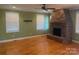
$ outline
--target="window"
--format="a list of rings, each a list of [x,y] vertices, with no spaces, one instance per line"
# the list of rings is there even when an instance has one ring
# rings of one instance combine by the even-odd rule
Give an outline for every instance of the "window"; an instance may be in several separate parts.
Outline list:
[[[49,25],[49,19],[47,15],[45,15],[44,18],[45,18],[44,21],[45,22],[44,25],[46,26],[44,26],[46,31],[47,29],[48,31]]]
[[[76,15],[76,33],[79,33],[79,12],[77,10]]]
[[[19,32],[19,13],[15,12],[7,12],[5,13],[6,19],[6,32],[10,33],[13,32]]]
[[[47,15],[37,14],[37,30],[48,30],[49,25],[48,22],[49,24],[48,17]]]

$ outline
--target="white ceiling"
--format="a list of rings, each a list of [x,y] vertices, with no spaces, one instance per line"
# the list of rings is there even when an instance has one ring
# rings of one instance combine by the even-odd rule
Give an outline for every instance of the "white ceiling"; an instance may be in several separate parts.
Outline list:
[[[26,11],[36,12],[43,13],[43,12],[46,13],[51,13],[51,11],[45,12],[47,11],[42,10],[41,7],[43,5],[39,4],[0,4],[0,8],[3,9],[15,10]],[[17,8],[12,8],[14,6]]]
[[[17,10],[28,11],[39,12],[43,12],[45,11],[41,10],[42,4],[0,4],[0,8],[4,9]],[[78,8],[79,10],[79,4],[46,4],[46,7],[49,8]],[[17,8],[12,8],[14,6]],[[51,12],[50,10],[49,12]]]

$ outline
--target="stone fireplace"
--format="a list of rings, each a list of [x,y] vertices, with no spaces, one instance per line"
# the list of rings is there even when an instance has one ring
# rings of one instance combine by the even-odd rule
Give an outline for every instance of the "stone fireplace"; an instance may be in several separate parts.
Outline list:
[[[52,18],[50,22],[50,36],[57,38],[58,38],[59,41],[67,43],[72,41],[72,37],[73,33],[72,35],[73,31],[72,29],[74,28],[72,28],[73,26],[71,17],[70,12],[70,10],[66,9],[54,9],[54,11],[52,15]]]

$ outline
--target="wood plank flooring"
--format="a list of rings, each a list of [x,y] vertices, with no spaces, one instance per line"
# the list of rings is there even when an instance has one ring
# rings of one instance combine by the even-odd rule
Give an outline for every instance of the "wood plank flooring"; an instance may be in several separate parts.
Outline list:
[[[38,36],[40,37],[35,37],[30,39],[18,40],[10,42],[4,43],[2,44],[1,42],[0,47],[0,54],[5,55],[78,55],[79,53],[79,44],[74,43],[66,44],[65,44],[55,41],[55,38],[49,39],[47,39],[47,36]]]

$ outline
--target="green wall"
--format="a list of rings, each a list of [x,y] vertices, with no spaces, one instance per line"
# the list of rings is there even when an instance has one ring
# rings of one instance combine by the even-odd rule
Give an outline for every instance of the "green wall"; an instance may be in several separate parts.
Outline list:
[[[20,18],[19,22],[20,24],[20,31],[15,33],[6,33],[6,29],[5,18],[5,12],[10,10],[0,10],[0,40],[6,40],[14,38],[23,37],[36,35],[40,34],[44,34],[48,32],[48,30],[46,31],[37,31],[36,28],[36,13],[30,12],[25,12],[19,11],[15,11],[13,12],[18,12],[20,15],[19,14]],[[24,22],[24,20],[28,19],[29,18],[33,21],[31,22]]]
[[[79,10],[71,10],[72,19],[73,23],[73,31],[74,29],[73,34],[73,40],[79,40],[79,34],[77,33],[75,33],[75,29],[76,19],[76,11],[79,11]]]

